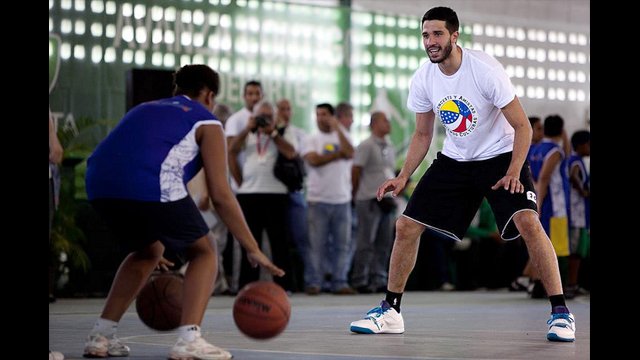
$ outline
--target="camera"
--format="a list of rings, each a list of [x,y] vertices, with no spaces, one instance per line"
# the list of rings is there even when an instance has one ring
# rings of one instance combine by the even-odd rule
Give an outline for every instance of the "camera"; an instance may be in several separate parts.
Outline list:
[[[271,121],[271,118],[263,115],[259,115],[255,117],[257,127],[265,127],[269,125]]]

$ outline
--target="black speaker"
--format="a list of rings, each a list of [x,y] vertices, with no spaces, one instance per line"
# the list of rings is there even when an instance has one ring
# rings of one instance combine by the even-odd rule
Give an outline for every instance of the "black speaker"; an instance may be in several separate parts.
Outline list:
[[[129,69],[126,73],[126,111],[128,111],[133,107],[143,102],[164,98],[171,97],[173,92],[173,75],[174,71],[170,70],[144,69]]]

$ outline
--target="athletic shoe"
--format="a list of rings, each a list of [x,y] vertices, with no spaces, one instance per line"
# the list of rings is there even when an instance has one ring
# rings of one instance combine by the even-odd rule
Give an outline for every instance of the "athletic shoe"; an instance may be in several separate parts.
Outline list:
[[[510,283],[509,287],[509,291],[527,291],[528,286],[529,282],[529,278],[523,277],[519,277],[514,280],[514,281]]]
[[[206,360],[228,360],[232,358],[232,354],[220,348],[209,343],[201,337],[201,334],[197,334],[195,339],[189,342],[179,337],[177,342],[170,351],[169,360],[189,360],[193,359]]]
[[[402,315],[392,308],[386,300],[383,300],[378,307],[371,309],[362,320],[355,321],[350,324],[350,331],[363,334],[371,334],[386,333],[399,334],[404,332],[404,323]]]
[[[536,280],[529,284],[528,292],[530,297],[533,298],[543,299],[548,297],[547,296],[546,291],[541,281],[540,280]]]
[[[108,338],[102,334],[96,333],[98,334],[89,335],[86,340],[84,352],[83,356],[89,358],[123,357],[129,356],[130,349],[127,345],[122,344],[115,334]]]
[[[307,288],[306,286],[305,293],[308,295],[316,295],[320,294],[321,290],[322,289],[318,286],[308,286]]]
[[[49,351],[49,360],[64,360],[64,355],[61,353],[57,351]]]
[[[551,318],[546,322],[549,326],[549,330],[546,338],[550,341],[572,342],[575,341],[575,319],[572,313],[556,313],[551,315]]]
[[[564,287],[563,288],[563,294],[565,298],[566,299],[571,300],[569,299],[573,299],[576,297],[578,285],[568,285]]]
[[[344,286],[346,287],[343,287],[333,291],[331,292],[335,295],[354,295],[358,293],[357,290],[354,289],[348,286]]]

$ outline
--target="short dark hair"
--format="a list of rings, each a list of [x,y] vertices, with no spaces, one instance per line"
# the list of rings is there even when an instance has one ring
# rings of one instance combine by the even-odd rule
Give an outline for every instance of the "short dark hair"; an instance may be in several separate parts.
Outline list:
[[[586,130],[579,130],[574,133],[571,138],[571,143],[574,150],[579,146],[587,143],[590,142],[590,132]]]
[[[432,20],[438,20],[445,21],[445,26],[451,35],[452,34],[459,30],[459,21],[456,12],[450,8],[446,7],[434,7],[429,10],[424,14],[422,18],[421,25],[423,25],[425,21]]]
[[[325,109],[329,111],[331,115],[334,115],[335,113],[334,107],[331,104],[327,103],[323,103],[316,105],[316,109],[324,108]]]
[[[564,125],[564,120],[560,115],[554,114],[555,115],[550,115],[545,118],[544,123],[544,135],[548,137],[552,137],[561,135]]]
[[[194,64],[190,65],[185,65],[173,74],[174,82],[174,95],[186,95],[190,97],[197,97],[202,89],[206,87],[216,95],[218,94],[219,88],[219,77],[218,73],[205,64]]]
[[[255,86],[259,87],[262,92],[262,86],[260,82],[256,80],[251,80],[246,83],[245,84],[243,94],[246,94],[248,86]]]
[[[532,126],[537,123],[541,121],[540,117],[536,116],[529,116],[528,118],[531,126]]]

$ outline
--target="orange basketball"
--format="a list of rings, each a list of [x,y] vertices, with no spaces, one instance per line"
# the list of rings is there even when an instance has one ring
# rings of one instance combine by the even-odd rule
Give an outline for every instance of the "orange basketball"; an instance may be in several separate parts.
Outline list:
[[[274,337],[281,333],[287,326],[290,316],[291,308],[288,296],[282,287],[273,282],[267,281],[257,281],[248,284],[240,290],[234,302],[233,313],[234,320],[239,330],[246,335],[255,339],[269,339]]]
[[[162,273],[151,277],[147,283],[140,292],[136,300],[136,310],[141,321],[146,325],[154,330],[165,331],[172,330],[179,327],[182,311],[183,287],[183,279],[181,275],[172,273]]]

